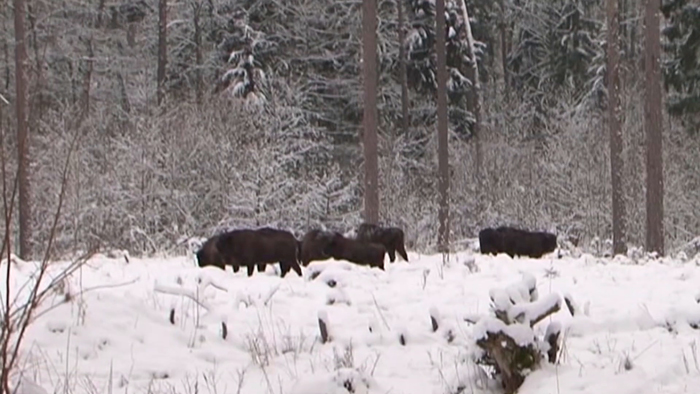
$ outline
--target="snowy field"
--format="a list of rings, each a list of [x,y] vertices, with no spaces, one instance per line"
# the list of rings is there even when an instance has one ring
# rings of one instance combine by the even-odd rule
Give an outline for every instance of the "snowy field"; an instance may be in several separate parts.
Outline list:
[[[550,319],[560,321],[565,330],[559,365],[543,363],[543,368],[529,375],[520,390],[520,394],[577,393],[695,393],[700,385],[700,331],[692,329],[687,321],[700,315],[700,268],[698,259],[683,263],[669,259],[633,263],[626,259],[600,259],[587,255],[577,258],[512,259],[504,255],[493,257],[465,252],[453,255],[445,267],[441,256],[409,254],[410,262],[387,263],[386,271],[356,266],[341,261],[313,262],[301,278],[292,272],[284,279],[277,276],[273,267],[248,279],[246,273],[196,268],[192,255],[163,259],[110,259],[100,255],[91,259],[52,301],[70,299],[39,317],[27,332],[21,364],[25,382],[34,381],[50,393],[223,393],[327,394],[350,393],[439,394],[492,392],[469,357],[475,349],[472,326],[463,317],[489,313],[489,290],[519,280],[523,271],[535,277],[540,298],[554,292],[571,295],[583,313],[573,318],[566,307],[535,326],[535,332],[542,335]],[[34,269],[33,263],[20,263],[12,273],[13,289],[18,289]],[[331,340],[323,345],[320,341],[318,315],[327,317]],[[429,311],[439,310],[439,330],[432,332]],[[227,339],[222,338],[222,320],[227,326]]]

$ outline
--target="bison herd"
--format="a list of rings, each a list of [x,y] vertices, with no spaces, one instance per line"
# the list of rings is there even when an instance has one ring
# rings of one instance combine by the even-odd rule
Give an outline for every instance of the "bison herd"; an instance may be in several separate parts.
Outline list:
[[[299,242],[291,232],[267,227],[255,229],[238,229],[215,235],[208,239],[196,253],[197,260],[199,267],[214,266],[224,269],[228,265],[237,273],[241,267],[246,267],[248,276],[252,276],[257,266],[258,272],[263,272],[268,264],[279,263],[282,278],[293,269],[301,277],[301,266],[308,266],[309,262],[327,260],[331,258],[338,260],[346,260],[355,264],[378,268],[384,271],[384,256],[388,253],[391,263],[395,261],[397,251],[404,260],[409,261],[405,248],[403,230],[396,227],[384,227],[366,223],[359,225],[356,238],[349,238],[338,232],[315,229],[308,231]]]
[[[301,266],[307,267],[312,261],[322,261],[330,259],[345,260],[359,265],[384,269],[385,254],[389,255],[390,262],[394,262],[397,254],[407,262],[408,257],[405,247],[403,230],[397,227],[384,227],[363,222],[358,228],[354,238],[349,238],[338,232],[315,229],[308,231],[299,242],[290,231],[266,227],[255,229],[237,229],[215,235],[208,239],[196,253],[197,262],[200,267],[215,266],[224,269],[228,265],[237,273],[241,267],[246,267],[248,276],[252,276],[256,267],[259,272],[264,272],[267,264],[279,263],[282,278],[292,270],[302,276]],[[488,227],[479,232],[480,253],[485,254],[507,253],[512,259],[515,255],[539,258],[557,248],[557,235],[545,232],[533,232],[504,226],[493,229]]]

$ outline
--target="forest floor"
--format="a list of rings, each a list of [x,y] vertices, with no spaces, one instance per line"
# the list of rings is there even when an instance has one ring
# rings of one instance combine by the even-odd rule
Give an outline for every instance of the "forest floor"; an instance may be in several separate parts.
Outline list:
[[[331,394],[336,393],[455,394],[499,391],[483,383],[484,373],[469,358],[477,348],[466,316],[489,313],[489,290],[518,280],[524,271],[536,277],[539,297],[555,292],[572,295],[583,314],[573,317],[565,307],[533,328],[540,337],[551,319],[561,322],[564,331],[558,365],[546,363],[527,377],[519,394],[579,393],[612,394],[694,392],[700,385],[700,332],[689,327],[687,319],[700,313],[695,297],[700,293],[700,258],[684,263],[672,259],[654,260],[604,259],[585,254],[577,258],[546,256],[541,259],[515,258],[461,252],[453,255],[445,266],[440,255],[409,254],[409,262],[386,263],[386,271],[357,266],[341,261],[313,262],[300,278],[293,272],[281,279],[273,266],[248,278],[244,269],[235,274],[212,267],[196,268],[193,255],[165,258],[129,259],[95,256],[75,274],[52,302],[60,304],[38,318],[27,331],[20,368],[27,389],[34,382],[50,393],[170,393]],[[12,272],[12,289],[19,289],[35,266],[23,261]],[[326,344],[320,341],[318,316],[326,320],[331,338]],[[439,311],[438,331],[431,330],[430,312]],[[222,339],[223,321],[226,325],[227,339]],[[61,263],[55,263],[51,270],[60,271]]]

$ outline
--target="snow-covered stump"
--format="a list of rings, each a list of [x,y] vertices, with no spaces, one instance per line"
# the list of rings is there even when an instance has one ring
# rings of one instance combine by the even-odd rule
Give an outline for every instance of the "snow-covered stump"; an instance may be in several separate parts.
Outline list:
[[[545,335],[545,342],[549,345],[549,349],[547,350],[548,362],[553,364],[557,362],[557,356],[559,352],[560,348],[559,340],[561,335],[562,325],[555,321],[550,324],[547,328]]]
[[[494,368],[496,375],[500,375],[501,384],[507,394],[515,393],[525,380],[526,371],[531,371],[537,369],[541,358],[534,333],[530,328],[522,324],[507,325],[498,319],[492,318],[487,318],[480,321],[475,327],[476,343],[485,353],[478,363],[489,366]]]
[[[331,340],[331,338],[329,334],[328,317],[327,313],[324,311],[320,311],[318,314],[318,321],[319,329],[320,333],[321,343],[325,344]]]
[[[560,347],[561,325],[555,321],[548,326],[543,340],[536,337],[533,327],[547,317],[561,309],[563,303],[561,295],[553,293],[539,299],[536,287],[536,279],[531,274],[523,274],[523,278],[519,281],[503,288],[495,288],[490,291],[493,315],[477,318],[473,317],[464,320],[476,320],[474,335],[477,346],[483,350],[482,356],[477,360],[478,364],[492,367],[506,394],[515,393],[524,381],[527,374],[538,368],[546,352],[548,361],[554,364]],[[567,296],[573,305],[571,296]]]
[[[228,330],[227,326],[225,322],[221,322],[222,334],[222,339],[226,340],[228,335]]]
[[[430,315],[431,325],[432,331],[435,332],[438,330],[439,326],[439,322],[440,316],[439,312],[437,308],[433,306],[434,307],[431,307],[429,311]]]

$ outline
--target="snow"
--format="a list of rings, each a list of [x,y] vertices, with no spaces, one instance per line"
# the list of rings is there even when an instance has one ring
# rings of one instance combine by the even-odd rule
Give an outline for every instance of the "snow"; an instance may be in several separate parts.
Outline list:
[[[518,323],[507,325],[500,320],[494,317],[485,317],[476,324],[473,331],[473,336],[475,340],[486,339],[489,333],[495,334],[501,332],[513,339],[517,345],[522,346],[535,345],[535,338],[533,330],[531,329],[529,325]]]
[[[552,293],[539,300],[534,302],[515,305],[508,311],[508,314],[510,321],[517,321],[531,326],[534,322],[548,311],[556,307],[557,309],[561,308],[561,297],[557,293]]]
[[[292,273],[281,279],[272,268],[248,278],[244,270],[237,273],[193,266],[191,255],[168,258],[112,258],[98,255],[67,279],[63,288],[71,297],[58,294],[46,301],[60,304],[45,311],[28,329],[19,362],[22,378],[18,393],[64,392],[79,394],[91,392],[204,394],[218,392],[307,394],[348,392],[344,385],[359,393],[448,394],[461,388],[470,393],[497,392],[497,387],[472,360],[479,350],[474,341],[491,329],[503,329],[522,343],[544,337],[547,331],[561,330],[560,365],[542,364],[542,368],[530,373],[518,393],[689,393],[700,384],[698,330],[690,326],[700,324],[700,305],[697,300],[700,274],[695,263],[664,258],[639,264],[589,256],[535,259],[486,256],[464,251],[442,268],[442,256],[410,253],[410,262],[386,263],[386,272],[337,261],[312,262],[301,278]],[[528,316],[557,301],[562,309],[530,328],[527,322],[507,326],[493,317],[490,298],[511,308],[525,308]],[[12,291],[27,294],[22,287],[37,263],[12,259]],[[332,341],[321,345],[318,319],[326,321]],[[57,277],[63,262],[53,265],[48,279]],[[575,317],[563,303],[564,297],[574,301]],[[461,262],[473,260],[477,272]],[[433,333],[431,314],[439,325]],[[0,277],[4,284],[6,272],[1,268]],[[224,323],[228,336],[222,339]],[[168,319],[173,310],[174,324]]]

